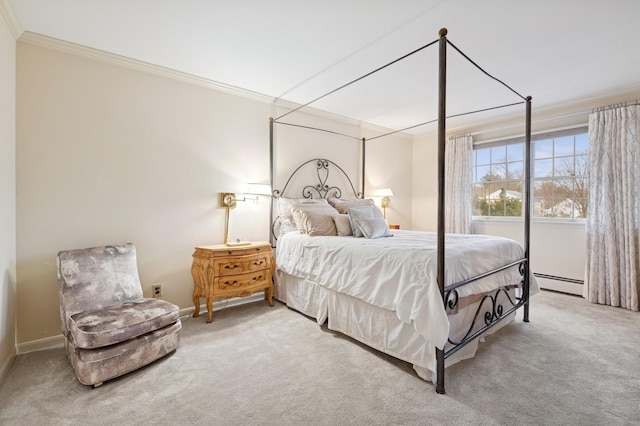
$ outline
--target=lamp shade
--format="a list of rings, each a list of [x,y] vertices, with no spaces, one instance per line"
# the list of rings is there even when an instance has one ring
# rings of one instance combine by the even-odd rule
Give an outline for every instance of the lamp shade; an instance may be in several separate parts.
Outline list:
[[[271,186],[267,184],[254,183],[251,183],[247,184],[247,189],[245,193],[249,194],[258,195],[271,195]]]
[[[388,197],[393,196],[393,193],[391,189],[389,188],[377,188],[375,191],[374,196],[379,197]]]

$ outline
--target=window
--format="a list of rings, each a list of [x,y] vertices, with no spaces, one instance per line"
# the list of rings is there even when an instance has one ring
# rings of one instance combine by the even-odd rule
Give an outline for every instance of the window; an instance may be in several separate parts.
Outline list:
[[[532,163],[531,167],[532,187],[532,217],[574,218],[585,218],[587,213],[588,199],[587,161],[588,157],[588,136],[586,127],[532,136]],[[473,161],[474,197],[474,216],[494,217],[522,217],[522,206],[524,178],[524,138],[519,138],[474,147]]]

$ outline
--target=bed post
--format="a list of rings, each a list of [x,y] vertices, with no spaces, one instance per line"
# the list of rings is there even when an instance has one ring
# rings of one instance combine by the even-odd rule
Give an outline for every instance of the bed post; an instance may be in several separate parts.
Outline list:
[[[530,268],[530,226],[531,204],[531,186],[530,182],[531,178],[531,105],[532,96],[526,97],[526,112],[525,135],[525,198],[526,202],[524,216],[524,255],[527,260],[524,267],[523,288],[523,299],[524,303],[523,314],[523,322],[529,322]]]
[[[270,157],[270,184],[272,192],[274,188],[274,118],[270,116],[269,121],[269,127],[270,149],[269,153]],[[269,240],[274,247],[274,242],[273,240],[274,236],[272,230],[272,225],[274,220],[273,215],[273,195],[270,198],[269,233]]]
[[[439,42],[439,91],[438,114],[438,207],[437,230],[437,281],[444,306],[445,302],[444,290],[445,282],[445,256],[444,252],[445,248],[445,220],[444,216],[445,212],[445,180],[446,106],[446,63],[447,59],[446,52],[447,39],[446,38],[447,32],[446,28],[442,28],[439,32],[440,37]],[[437,369],[436,376],[436,392],[440,394],[445,394],[444,378],[445,360],[444,348],[440,349],[436,348],[436,364]]]
[[[362,198],[364,198],[365,190],[365,175],[366,153],[366,139],[364,136],[362,139],[362,159],[361,176],[361,180],[362,180],[361,184]]]

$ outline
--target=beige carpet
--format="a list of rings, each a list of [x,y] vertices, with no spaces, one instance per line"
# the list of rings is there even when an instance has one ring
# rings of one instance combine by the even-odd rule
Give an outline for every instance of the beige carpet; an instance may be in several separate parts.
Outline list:
[[[436,395],[433,386],[417,377],[410,365],[381,354],[317,325],[314,321],[278,303],[272,309],[262,301],[215,312],[213,324],[205,324],[205,317],[185,320],[178,352],[152,365],[93,389],[83,386],[76,379],[62,348],[19,354],[0,387],[0,425],[90,424],[119,425],[421,425],[431,424],[576,425],[640,425],[640,314],[617,308],[589,304],[581,298],[543,291],[532,298],[531,322],[525,325],[520,318],[482,343],[476,357],[447,369],[447,395]]]

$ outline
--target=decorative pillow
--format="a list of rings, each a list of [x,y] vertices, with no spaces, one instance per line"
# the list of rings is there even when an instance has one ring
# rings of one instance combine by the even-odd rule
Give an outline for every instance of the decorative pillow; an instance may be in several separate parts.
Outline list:
[[[335,208],[337,204],[344,202],[346,200],[339,198],[329,197],[331,198],[327,198],[328,203]]]
[[[365,219],[382,218],[384,221],[382,213],[376,206],[371,207],[367,207],[349,208],[348,212],[354,237],[363,237],[363,234],[358,227],[354,222],[354,219]]]
[[[286,198],[282,197],[278,199],[278,204],[280,215],[280,235],[297,230],[296,225],[295,225],[291,208],[294,204],[315,205],[328,206],[328,203],[326,199],[317,199],[295,198]]]
[[[334,214],[333,217],[335,224],[338,236],[349,236],[353,235],[349,215],[347,214]]]
[[[333,206],[342,214],[346,214],[350,208],[367,207],[375,207],[375,202],[371,199],[360,199],[356,200],[345,200],[339,203],[337,203]]]
[[[355,224],[359,229],[362,233],[364,237],[370,239],[393,236],[391,233],[385,220],[381,218],[364,219],[362,218],[355,218],[354,220]]]
[[[305,233],[311,236],[333,236],[337,235],[335,223],[333,217],[337,211],[332,207],[327,205],[326,207],[316,206],[311,207],[302,205],[293,205],[292,210],[294,219],[298,231]]]

